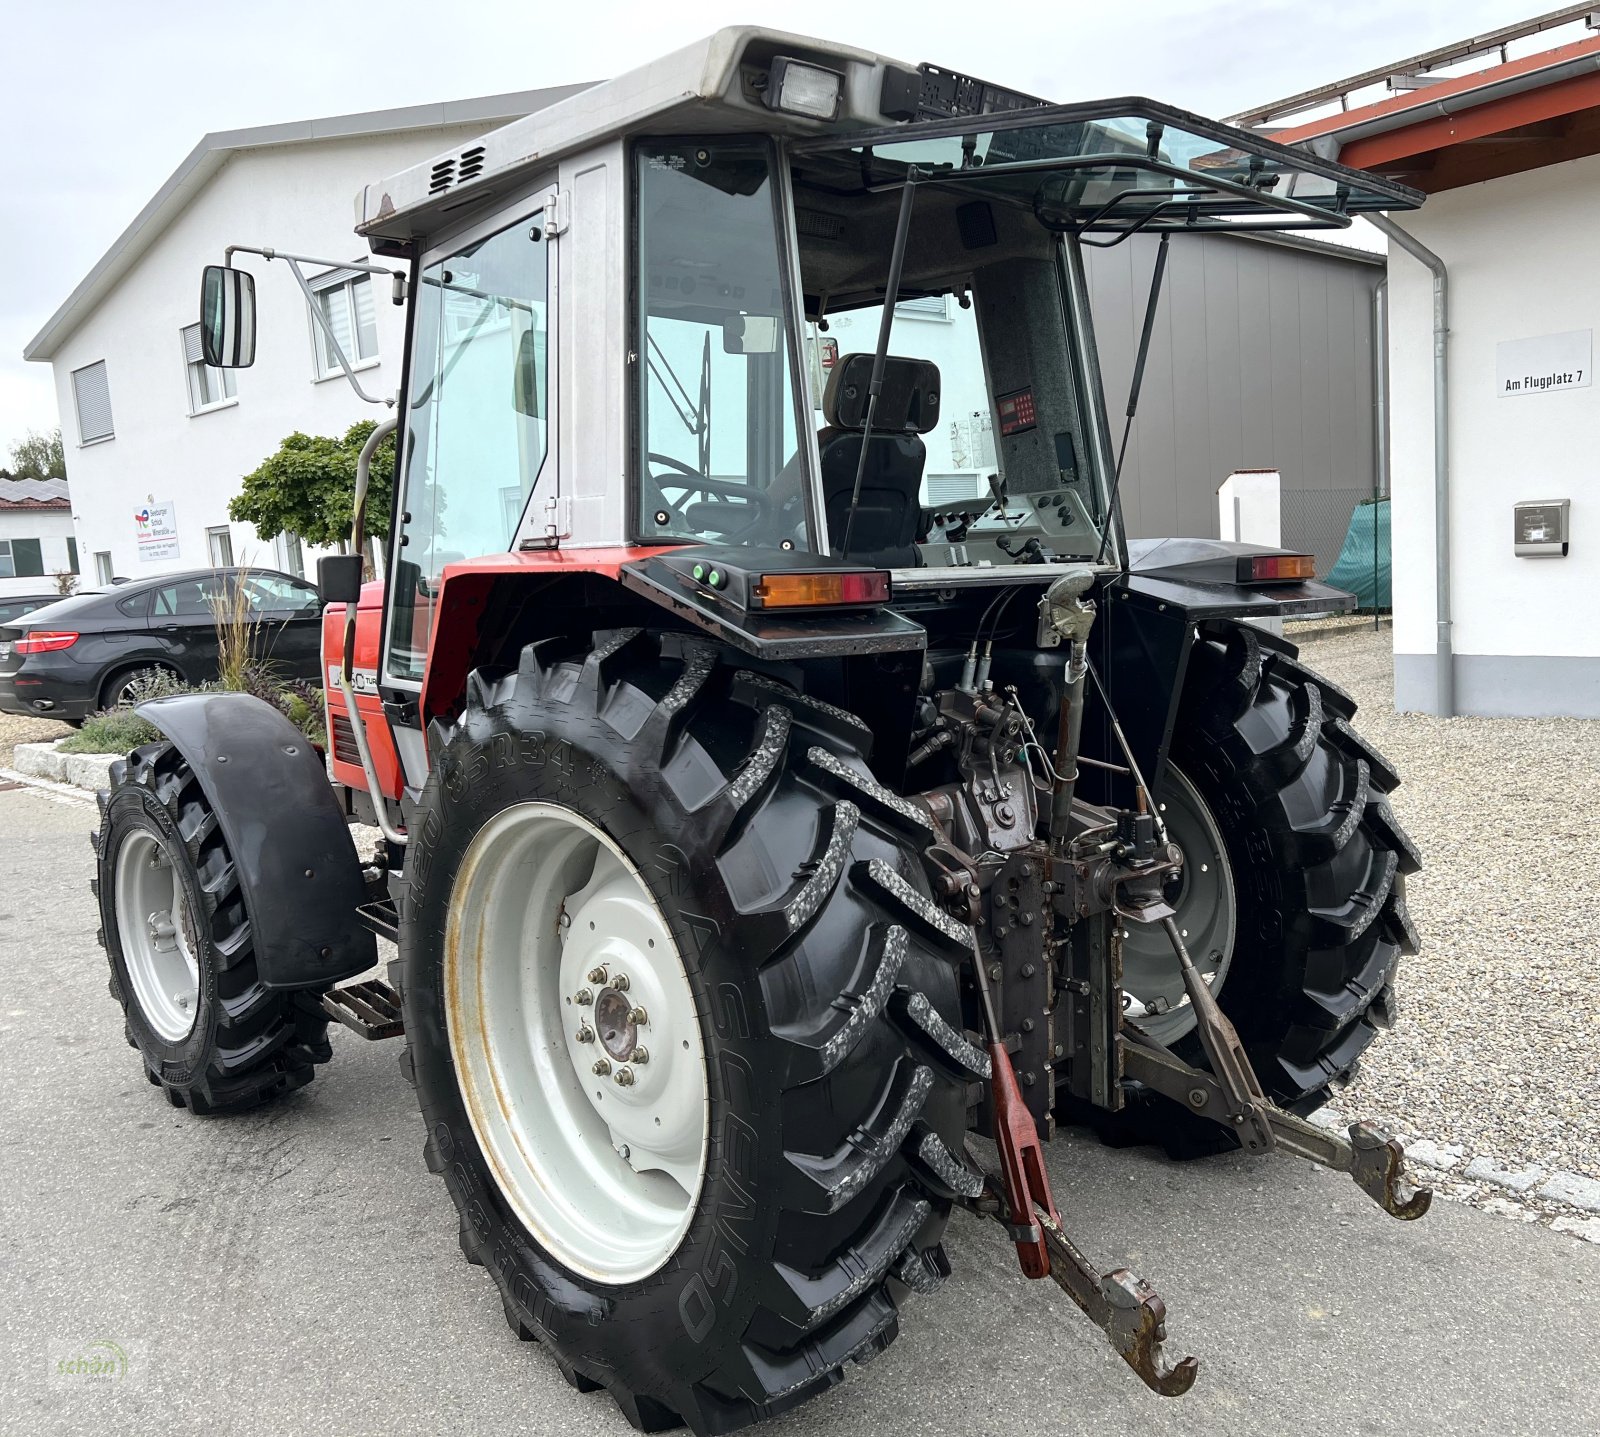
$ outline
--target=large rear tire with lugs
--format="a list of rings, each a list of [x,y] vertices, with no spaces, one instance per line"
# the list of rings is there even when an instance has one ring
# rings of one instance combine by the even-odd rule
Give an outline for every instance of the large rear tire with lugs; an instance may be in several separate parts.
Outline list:
[[[871,778],[860,722],[764,676],[727,667],[709,645],[630,630],[600,635],[588,652],[545,668],[530,647],[517,672],[492,681],[474,674],[460,720],[430,730],[431,772],[410,828],[397,969],[409,1042],[401,1064],[414,1080],[427,1131],[425,1156],[458,1207],[462,1252],[492,1276],[513,1332],[546,1345],[574,1387],[607,1389],[635,1428],[729,1432],[798,1405],[889,1345],[906,1292],[934,1289],[949,1270],[939,1241],[954,1195],[975,1190],[961,1155],[969,1085],[988,1064],[960,1030],[957,967],[969,935],[929,901],[918,853],[927,820]]]
[[[1396,970],[1400,956],[1418,952],[1418,939],[1405,904],[1404,877],[1420,868],[1420,855],[1393,815],[1387,796],[1400,782],[1395,769],[1352,725],[1357,704],[1340,686],[1302,666],[1293,645],[1248,626],[1217,621],[1200,628],[1190,662],[1170,755],[1186,790],[1198,796],[1201,816],[1222,841],[1221,864],[1231,882],[1211,888],[1233,904],[1226,953],[1209,955],[1222,976],[1212,990],[1238,1030],[1267,1096],[1297,1114],[1309,1114],[1352,1079],[1364,1050],[1394,1019]],[[1069,1117],[1092,1124],[1111,1142],[1156,1142],[1177,1158],[1237,1148],[1234,1134],[1153,1093],[1135,1093],[1120,1113],[1074,1106]],[[1187,1035],[1167,1040],[1186,1060],[1206,1066],[1191,1018]],[[1206,883],[1197,861],[1185,878],[1185,889]],[[1199,928],[1205,915],[1183,915],[1178,920]],[[1204,974],[1208,954],[1195,954]]]

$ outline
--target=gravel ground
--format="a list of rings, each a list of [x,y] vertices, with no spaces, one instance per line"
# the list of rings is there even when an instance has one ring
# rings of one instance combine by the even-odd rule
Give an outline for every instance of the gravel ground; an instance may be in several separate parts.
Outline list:
[[[64,737],[73,731],[69,726],[54,720],[0,713],[0,768],[9,768],[12,764],[12,751],[15,745],[23,743],[42,742]]]
[[[1403,779],[1393,807],[1423,851],[1424,869],[1408,881],[1407,900],[1424,941],[1420,956],[1402,961],[1399,1023],[1370,1048],[1357,1080],[1338,1100],[1339,1110],[1388,1122],[1399,1133],[1462,1146],[1468,1156],[1490,1154],[1513,1166],[1537,1164],[1600,1178],[1600,861],[1600,721],[1570,719],[1441,718],[1393,712],[1391,628],[1374,633],[1370,618],[1289,626],[1306,664],[1348,688],[1361,704],[1356,727],[1395,764]]]

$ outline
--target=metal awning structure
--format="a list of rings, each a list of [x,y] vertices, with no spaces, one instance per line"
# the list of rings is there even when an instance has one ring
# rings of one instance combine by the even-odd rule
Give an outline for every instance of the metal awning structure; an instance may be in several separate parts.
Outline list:
[[[1365,173],[1261,136],[1145,99],[1133,97],[980,116],[926,121],[797,142],[791,147],[798,160],[827,163],[861,192],[891,190],[909,183],[961,189],[1030,209],[1045,226],[1113,243],[1137,231],[1344,228],[1360,213],[1414,208],[1423,196],[1401,182]]]
[[[1600,153],[1600,35],[1594,35],[1600,12],[1584,5],[1570,7],[1266,105],[1236,118],[1239,123],[1268,125],[1288,119],[1288,127],[1271,130],[1274,139],[1434,193]],[[1340,108],[1313,118],[1299,117],[1335,104]],[[1535,41],[1547,47],[1528,51]]]

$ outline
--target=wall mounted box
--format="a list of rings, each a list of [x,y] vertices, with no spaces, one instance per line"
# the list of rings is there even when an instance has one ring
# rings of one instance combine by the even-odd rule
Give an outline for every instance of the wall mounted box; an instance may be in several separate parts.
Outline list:
[[[1568,554],[1570,499],[1519,502],[1514,505],[1514,551],[1516,555],[1526,557],[1564,557]]]

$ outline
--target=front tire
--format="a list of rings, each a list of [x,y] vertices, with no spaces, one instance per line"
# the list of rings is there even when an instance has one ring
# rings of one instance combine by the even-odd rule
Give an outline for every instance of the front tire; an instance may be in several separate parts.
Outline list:
[[[98,938],[109,959],[111,996],[123,1007],[127,1042],[140,1051],[148,1080],[174,1105],[203,1115],[247,1109],[306,1085],[332,1054],[317,994],[267,989],[257,971],[251,925],[232,854],[193,770],[171,743],[163,741],[141,747],[111,766],[111,787],[97,794],[102,825],[92,838],[98,867],[91,884],[102,917]]]
[[[973,1191],[961,1154],[968,1082],[986,1071],[986,1057],[960,1033],[956,969],[966,932],[929,903],[917,849],[924,819],[870,777],[859,723],[763,676],[723,668],[710,646],[628,630],[602,637],[587,655],[544,670],[530,647],[518,672],[490,685],[474,674],[460,722],[430,734],[433,768],[411,827],[398,963],[413,1077],[428,1133],[424,1155],[459,1209],[462,1251],[492,1275],[514,1332],[544,1342],[575,1387],[607,1389],[635,1428],[728,1432],[796,1406],[890,1344],[905,1292],[935,1288],[949,1270],[939,1240],[955,1193]],[[587,1067],[609,1038],[600,1030],[578,1050],[566,1030],[595,1010],[619,966],[649,963],[638,946],[649,934],[676,951],[653,975],[669,1031],[655,1038],[653,1012],[635,1037],[653,1050],[636,1095],[668,1052],[694,1072],[705,1132],[635,1172],[610,1116],[633,1094]],[[619,1224],[614,1263],[581,1222],[661,1191],[675,1165],[681,1179],[682,1225],[662,1224],[648,1253],[634,1252]],[[501,1063],[521,1084],[481,1083],[478,1050],[517,1042],[491,1009],[519,1001],[556,1008],[527,1018],[531,1060]],[[562,971],[562,923],[595,922],[582,963],[608,963],[600,979]],[[569,1138],[516,1120],[533,1109],[565,1113],[562,1127],[591,1133],[587,1156]],[[636,916],[625,943],[605,926],[618,903]],[[495,898],[479,882],[494,851],[505,869]],[[515,947],[497,940],[522,914],[533,919]],[[547,1190],[541,1200],[513,1172],[517,1162]],[[566,813],[568,837],[536,830]],[[673,982],[688,1001],[674,1017]],[[504,971],[520,952],[520,978]]]

